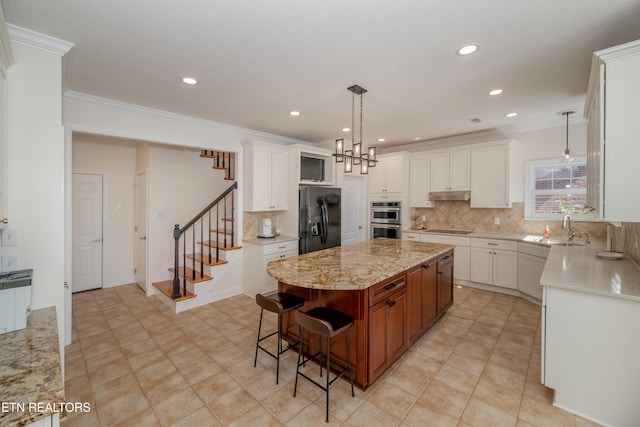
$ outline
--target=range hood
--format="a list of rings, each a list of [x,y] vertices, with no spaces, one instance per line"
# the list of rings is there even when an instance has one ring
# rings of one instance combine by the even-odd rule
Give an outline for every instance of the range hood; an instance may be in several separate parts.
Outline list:
[[[470,191],[442,191],[438,192],[430,192],[428,195],[428,201],[468,201],[470,198]]]

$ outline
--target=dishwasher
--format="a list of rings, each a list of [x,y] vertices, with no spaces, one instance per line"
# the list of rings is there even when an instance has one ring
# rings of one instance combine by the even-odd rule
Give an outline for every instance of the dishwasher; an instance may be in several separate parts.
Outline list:
[[[518,245],[518,290],[541,301],[542,299],[542,287],[540,284],[540,278],[542,274],[550,248],[547,246],[533,243],[519,242]]]

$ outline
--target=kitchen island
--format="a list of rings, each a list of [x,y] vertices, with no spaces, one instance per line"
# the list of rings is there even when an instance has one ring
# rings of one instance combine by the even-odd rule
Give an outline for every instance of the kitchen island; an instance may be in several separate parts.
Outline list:
[[[305,299],[304,311],[317,306],[326,306],[351,315],[356,320],[348,335],[354,373],[354,381],[361,389],[366,389],[439,319],[453,303],[453,245],[405,241],[394,239],[379,238],[357,244],[337,247],[270,262],[267,267],[268,273],[278,281],[279,290],[297,295]],[[331,342],[332,355],[338,362],[346,363],[346,347],[342,338]],[[283,326],[284,332],[299,339],[298,327],[291,315]],[[315,339],[311,343],[310,352],[315,352]],[[304,336],[305,348],[309,343],[308,336]]]

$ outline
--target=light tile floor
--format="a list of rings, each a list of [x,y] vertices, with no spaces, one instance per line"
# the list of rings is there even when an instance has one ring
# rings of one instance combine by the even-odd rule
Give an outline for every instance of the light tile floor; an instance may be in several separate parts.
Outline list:
[[[65,348],[65,392],[67,401],[91,402],[90,413],[69,413],[62,426],[299,426],[324,425],[324,392],[304,380],[299,381],[297,398],[292,398],[296,352],[287,352],[281,362],[280,384],[275,385],[275,360],[264,354],[259,355],[257,368],[252,366],[260,310],[253,299],[243,294],[176,315],[155,297],[146,297],[138,287],[132,284],[73,295],[73,343]],[[356,389],[356,397],[352,399],[347,381],[338,381],[332,388],[329,425],[354,426],[519,426],[591,426],[595,424],[550,405],[553,392],[540,384],[540,307],[520,298],[466,287],[456,287],[454,305],[442,320],[425,335],[366,392]],[[275,331],[276,316],[266,312],[268,327]]]

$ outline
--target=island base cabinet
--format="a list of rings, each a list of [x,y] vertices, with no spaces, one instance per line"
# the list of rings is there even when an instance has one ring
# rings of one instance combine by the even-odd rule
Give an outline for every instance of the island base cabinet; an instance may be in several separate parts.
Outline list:
[[[405,321],[407,301],[406,286],[404,288],[380,302],[369,308],[369,320],[370,324],[369,333],[369,383],[373,382],[389,368],[407,349],[407,344],[405,330]]]
[[[435,260],[431,262],[423,264],[414,268],[407,273],[407,340],[410,346],[417,341],[426,331],[429,327],[437,321],[438,315],[437,272],[437,263]]]

